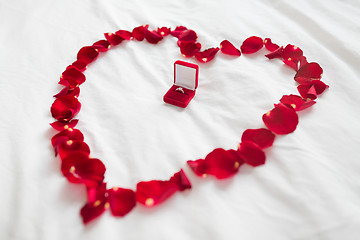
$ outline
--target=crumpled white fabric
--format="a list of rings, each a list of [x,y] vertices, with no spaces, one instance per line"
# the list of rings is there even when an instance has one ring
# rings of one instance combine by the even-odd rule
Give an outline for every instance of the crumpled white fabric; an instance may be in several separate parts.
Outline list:
[[[141,0],[125,1],[114,0],[104,1],[95,0],[71,1],[20,0],[0,2],[0,152],[1,156],[0,167],[1,196],[0,201],[0,239],[183,239],[271,239],[282,240],[297,239],[357,239],[360,235],[360,183],[359,179],[360,87],[359,75],[360,53],[359,40],[360,3],[354,0],[330,1],[311,0],[291,2],[282,0],[248,1],[225,0],[221,1],[194,0],[190,1]],[[57,84],[61,72],[74,60],[79,49],[103,38],[103,33],[124,29],[129,30],[143,24],[149,24],[152,29],[164,26],[173,27],[183,25],[196,31],[204,49],[216,46],[225,38],[240,48],[242,41],[251,36],[269,37],[279,45],[294,44],[299,46],[310,61],[318,62],[324,69],[323,79],[330,87],[311,109],[299,113],[300,123],[294,133],[277,137],[273,147],[266,151],[267,161],[265,165],[257,168],[243,166],[235,177],[224,181],[197,178],[185,164],[186,160],[203,158],[215,148],[236,149],[244,129],[263,127],[261,116],[273,107],[284,94],[297,94],[293,71],[277,60],[268,61],[264,56],[265,49],[254,55],[235,58],[220,54],[210,63],[200,65],[200,78],[196,96],[185,110],[163,103],[162,98],[173,82],[173,62],[183,60],[174,38],[169,37],[157,45],[134,41],[122,44],[103,55],[86,70],[87,81],[81,86],[80,100],[83,105],[79,116],[79,127],[91,149],[91,155],[102,160],[107,167],[106,180],[109,186],[134,188],[139,180],[166,179],[183,167],[193,185],[193,189],[184,193],[178,193],[162,205],[149,209],[139,206],[124,218],[114,218],[108,212],[87,226],[82,224],[79,212],[86,200],[84,187],[67,183],[60,171],[60,160],[55,157],[49,140],[56,132],[48,125],[53,121],[49,111],[54,95],[61,89]],[[196,62],[193,58],[185,61]]]

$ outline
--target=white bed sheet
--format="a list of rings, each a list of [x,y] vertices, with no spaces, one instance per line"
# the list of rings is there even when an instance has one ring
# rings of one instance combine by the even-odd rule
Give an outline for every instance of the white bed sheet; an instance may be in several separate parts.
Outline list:
[[[0,239],[183,239],[348,239],[360,239],[360,163],[359,159],[360,135],[360,81],[359,77],[360,55],[360,2],[356,0],[258,1],[238,1],[232,0],[214,1],[196,0],[192,1],[138,0],[129,1],[109,0],[64,1],[26,0],[9,1],[1,0],[0,5],[0,131],[0,179],[1,185],[0,210]],[[133,28],[142,24],[149,24],[151,28],[183,25],[196,31],[204,48],[216,46],[226,38],[239,47],[243,40],[252,35],[272,38],[274,42],[283,45],[290,43],[299,46],[310,61],[318,62],[324,69],[323,79],[330,87],[310,110],[299,113],[300,123],[294,133],[277,138],[272,148],[267,151],[267,164],[257,168],[243,166],[235,177],[224,181],[197,178],[186,165],[184,161],[202,158],[214,148],[236,148],[243,131],[248,128],[258,128],[263,126],[261,118],[284,94],[296,93],[296,85],[293,79],[294,72],[277,60],[269,61],[264,57],[265,49],[254,56],[228,57],[219,54],[213,62],[200,66],[200,79],[196,96],[185,110],[162,103],[162,97],[173,82],[173,62],[183,60],[174,38],[167,38],[156,46],[143,42],[130,42],[119,46],[100,57],[86,72],[87,81],[81,88],[80,100],[83,104],[78,127],[82,130],[94,156],[101,159],[107,166],[106,179],[108,185],[134,188],[138,180],[167,179],[182,167],[192,182],[193,189],[185,193],[178,193],[162,205],[149,210],[139,206],[124,218],[114,218],[108,212],[87,226],[82,225],[79,211],[86,200],[84,187],[67,183],[60,171],[60,161],[55,156],[49,140],[55,132],[48,124],[53,121],[49,109],[53,101],[52,97],[60,88],[57,84],[60,74],[74,59],[79,49],[103,38],[103,33]]]

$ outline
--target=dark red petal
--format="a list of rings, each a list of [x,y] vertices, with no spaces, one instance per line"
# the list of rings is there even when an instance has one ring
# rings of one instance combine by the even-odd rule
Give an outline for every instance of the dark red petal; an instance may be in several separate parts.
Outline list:
[[[145,34],[145,38],[149,43],[156,44],[163,39],[163,37],[155,31],[151,31],[147,30]]]
[[[317,95],[319,95],[323,93],[323,92],[328,88],[330,87],[321,81],[319,80],[312,80],[314,81],[309,82],[314,85]]]
[[[61,75],[59,84],[61,84],[66,86],[67,85],[71,88],[73,88],[77,87],[84,82],[85,82],[86,78],[84,74],[80,71],[74,67],[69,67],[71,68],[67,68]],[[69,84],[66,84],[67,83]]]
[[[300,63],[300,68],[299,66],[300,69],[307,64],[308,64],[308,62],[305,56],[301,56],[299,61]]]
[[[245,130],[242,136],[241,141],[244,142],[252,142],[259,146],[261,148],[266,148],[272,146],[273,142],[274,142],[275,136],[270,130],[263,128],[259,128],[261,129],[249,129]]]
[[[265,38],[264,41],[265,48],[270,51],[273,52],[279,49],[279,45],[272,43],[272,42],[270,38]]]
[[[203,63],[211,61],[215,56],[219,50],[219,48],[217,47],[215,48],[211,48],[204,50],[205,51],[195,53],[195,57],[198,61]]]
[[[284,59],[283,62],[290,67],[296,71],[298,71],[299,67],[299,60],[297,59],[288,60]]]
[[[124,39],[120,37],[113,33],[105,33],[104,35],[106,39],[110,44],[115,46],[120,44]]]
[[[108,200],[110,207],[110,208],[112,215],[117,216],[124,216],[128,213],[135,207],[136,203],[135,193],[133,190],[129,189],[120,188],[114,187],[116,188],[109,189],[108,192]]]
[[[66,130],[70,128],[74,128],[77,124],[79,120],[77,119],[73,119],[75,120],[67,121],[57,121],[50,124],[55,130],[61,131]]]
[[[237,151],[239,155],[243,157],[244,162],[250,165],[255,167],[261,165],[265,164],[265,160],[266,160],[265,154],[261,148],[256,144],[252,142],[248,141],[243,141],[245,142],[240,143]]]
[[[240,48],[242,53],[245,54],[251,54],[256,52],[260,50],[263,46],[263,39],[259,37],[253,36],[248,38],[243,42],[243,43]]]
[[[323,72],[323,70],[318,63],[312,62],[305,65],[298,70],[294,78],[295,80],[296,81],[301,84],[304,83],[309,82],[313,80],[320,80],[322,76]]]
[[[303,55],[303,52],[299,47],[289,44],[284,48],[284,50],[282,53],[282,58],[288,62],[298,63]]]
[[[88,203],[94,204],[96,202],[96,201],[105,202],[107,201],[106,192],[107,194],[106,183],[101,183],[101,184],[95,187],[88,187],[87,190]],[[94,205],[98,205],[98,203],[97,203]]]
[[[69,140],[78,141],[83,141],[84,139],[84,137],[80,130],[76,129],[69,128],[53,136],[51,140],[52,144],[52,146],[56,147],[59,143],[64,142]]]
[[[281,103],[288,105],[294,108],[296,112],[297,111],[300,111],[310,107],[316,103],[315,101],[311,100],[306,100],[301,97],[297,95],[292,95],[292,94],[290,95],[284,95],[280,100]]]
[[[241,54],[240,50],[238,49],[232,44],[227,40],[225,40],[220,43],[220,49],[222,53],[235,56],[240,56]]]
[[[81,104],[76,97],[70,96],[62,96],[64,97],[60,97],[55,100],[51,107],[51,112],[53,117],[57,120],[61,120],[66,121],[71,119],[80,111],[81,105]]]
[[[324,92],[328,87],[329,86],[319,80],[315,80],[313,81],[304,83],[298,86],[297,88],[301,96],[306,99],[310,99],[313,100],[317,98],[317,94],[318,95]]]
[[[187,28],[183,26],[178,26],[174,29],[176,30],[171,31],[171,35],[178,38],[183,31],[187,30]]]
[[[282,47],[279,48],[275,51],[266,55],[265,56],[269,59],[278,58],[282,58],[282,53],[284,48]]]
[[[195,31],[191,30],[184,30],[186,31],[182,31],[178,38],[179,40],[177,41],[184,42],[196,42],[198,37]]]
[[[145,36],[146,31],[147,32],[149,25],[144,25],[137,27],[133,29],[132,33],[134,38],[139,41],[140,41],[144,40]]]
[[[274,109],[263,115],[262,119],[269,130],[276,134],[287,134],[292,132],[296,129],[298,122],[298,116],[295,110],[291,107],[289,107],[281,103],[277,105],[276,105]]]
[[[203,159],[199,159],[194,161],[191,160],[187,161],[187,163],[191,169],[192,169],[195,174],[201,177],[206,177],[208,169],[205,163],[205,160]]]
[[[91,221],[100,216],[106,210],[105,205],[106,205],[105,202],[102,202],[97,205],[98,203],[97,201],[95,205],[95,203],[93,204],[88,203],[83,206],[80,212],[84,224],[86,224]]]
[[[161,203],[167,199],[177,191],[179,190],[178,186],[173,183],[169,181],[152,180],[147,182],[143,181],[138,183],[137,185],[136,194],[136,201],[148,207],[151,207]]]
[[[81,152],[71,152],[67,157],[62,160],[61,170],[63,174],[68,180],[69,182],[76,183],[82,183],[89,187],[95,187],[102,183],[104,179],[104,174],[106,169],[103,163],[98,159],[93,158],[89,158],[88,154]]]
[[[181,42],[180,44],[180,48],[181,54],[185,57],[190,57],[194,56],[195,53],[199,52],[201,48],[201,44],[200,43],[188,42]]]
[[[230,177],[237,173],[241,164],[243,164],[243,160],[239,157],[235,150],[226,150],[219,148],[217,148],[207,155],[205,159],[205,163],[208,169],[207,168],[207,173],[214,176],[219,179],[229,178]]]
[[[124,30],[120,30],[116,32],[115,33],[115,34],[125,40],[132,40],[134,38],[132,32],[131,32]]]
[[[98,50],[95,48],[91,46],[87,46],[80,49],[77,55],[77,60],[88,64],[92,62],[97,58],[99,54]]]
[[[162,36],[166,36],[170,34],[171,31],[170,28],[164,27],[160,28],[158,28],[157,32]]]
[[[58,152],[60,159],[64,159],[70,154],[75,151],[84,153],[90,155],[90,151],[89,147],[85,142],[81,141],[67,140],[68,141],[61,142],[58,146],[57,152]]]
[[[68,66],[71,67],[73,67],[80,71],[80,72],[84,72],[87,68],[87,64],[88,64],[86,61],[82,60],[78,60],[74,62],[73,61],[72,65]]]
[[[106,40],[100,40],[96,42],[93,45],[93,47],[99,51],[100,52],[104,52],[108,51],[108,50],[111,46],[110,42]]]
[[[78,97],[80,93],[80,88],[78,87],[76,87],[72,89],[71,90],[69,86],[65,86],[58,94],[54,95],[55,98],[59,98],[65,96],[72,96],[77,98]]]
[[[178,187],[180,191],[183,191],[187,189],[191,189],[191,184],[186,175],[185,172],[181,169],[180,171],[176,173],[171,177],[169,181],[173,183],[178,186]]]

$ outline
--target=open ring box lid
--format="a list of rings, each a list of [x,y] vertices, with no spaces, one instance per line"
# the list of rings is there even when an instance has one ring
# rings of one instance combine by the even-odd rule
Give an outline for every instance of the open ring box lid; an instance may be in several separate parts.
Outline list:
[[[164,96],[164,102],[180,107],[185,108],[189,103],[194,96],[198,84],[199,66],[195,64],[190,63],[179,60],[174,63],[174,84],[167,92]]]

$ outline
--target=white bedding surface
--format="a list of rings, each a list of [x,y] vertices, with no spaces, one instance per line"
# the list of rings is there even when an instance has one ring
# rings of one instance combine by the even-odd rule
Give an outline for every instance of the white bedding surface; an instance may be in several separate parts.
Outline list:
[[[9,1],[1,0],[0,5],[0,180],[1,186],[0,209],[0,239],[34,239],[38,240],[77,239],[268,239],[284,240],[293,239],[360,239],[360,163],[359,158],[360,136],[360,70],[360,2],[356,0],[309,1],[238,1],[232,0],[214,1],[196,0],[192,1],[138,0],[129,1],[109,0],[64,1],[26,0]],[[55,157],[49,139],[56,133],[48,124],[53,121],[49,111],[53,98],[60,88],[57,84],[60,74],[74,60],[79,49],[103,38],[103,32],[114,32],[120,29],[130,30],[142,24],[149,24],[152,29],[163,26],[173,27],[183,25],[196,31],[204,48],[217,46],[225,38],[238,46],[249,36],[269,37],[279,45],[294,44],[301,48],[308,60],[318,62],[324,69],[323,79],[330,87],[311,109],[299,113],[300,121],[295,133],[276,138],[274,146],[267,151],[267,164],[257,168],[243,166],[235,177],[224,181],[197,178],[185,164],[186,160],[203,158],[215,148],[236,149],[244,129],[264,127],[261,118],[284,94],[297,94],[293,71],[277,60],[269,61],[264,56],[265,48],[253,56],[227,57],[219,53],[215,60],[200,67],[199,86],[195,97],[185,110],[162,103],[162,97],[173,83],[173,62],[183,60],[174,38],[168,37],[157,45],[134,41],[123,44],[102,55],[85,73],[87,80],[81,87],[80,101],[83,105],[80,114],[78,127],[84,134],[93,156],[102,160],[107,167],[106,180],[110,186],[135,188],[136,183],[143,180],[166,179],[183,167],[194,187],[186,193],[178,193],[163,204],[151,209],[138,206],[124,218],[115,218],[108,212],[87,226],[82,224],[79,212],[86,200],[85,189],[81,186],[68,183],[60,171],[60,160]]]

